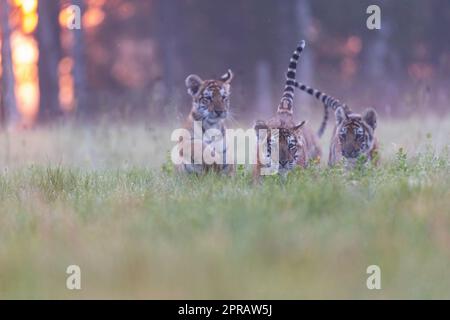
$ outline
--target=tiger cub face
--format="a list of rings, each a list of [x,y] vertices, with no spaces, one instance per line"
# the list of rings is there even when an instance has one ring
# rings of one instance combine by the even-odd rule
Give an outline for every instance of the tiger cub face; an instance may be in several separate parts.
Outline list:
[[[298,165],[304,167],[306,166],[307,158],[306,145],[301,131],[306,121],[304,121],[297,125],[278,120],[271,120],[267,122],[261,121],[257,122],[254,128],[258,136],[258,140],[266,146],[263,162],[266,166],[270,166],[273,162],[273,153],[276,148],[276,144],[278,144],[278,173],[283,175],[294,169]]]
[[[347,112],[344,108],[341,107],[336,110],[336,120],[337,124],[336,129],[336,134],[342,156],[346,159],[351,160],[355,160],[363,156],[367,159],[371,158],[370,152],[371,154],[375,141],[374,132],[377,125],[377,113],[372,109],[367,110],[361,117],[361,115]]]
[[[193,101],[191,115],[195,121],[205,121],[211,125],[217,123],[221,120],[226,119],[229,111],[230,84],[233,78],[233,74],[230,70],[219,79],[217,80],[202,80],[198,75],[190,75],[186,78],[185,83],[189,93],[192,97]]]

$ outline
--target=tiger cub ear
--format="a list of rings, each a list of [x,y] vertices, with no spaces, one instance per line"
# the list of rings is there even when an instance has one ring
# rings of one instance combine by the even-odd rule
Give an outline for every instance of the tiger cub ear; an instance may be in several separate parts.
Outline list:
[[[267,138],[268,130],[269,128],[265,122],[261,120],[258,120],[255,122],[254,129],[259,140],[260,139],[264,139],[266,136]],[[263,131],[260,130],[265,130],[265,132]]]
[[[302,121],[302,122],[295,126],[294,126],[293,130],[294,128],[294,131],[298,131],[300,129],[307,123],[306,121]]]
[[[228,70],[225,74],[220,77],[220,80],[227,84],[231,83],[231,82],[234,77],[234,73],[229,69]]]
[[[374,131],[376,129],[377,125],[377,114],[375,110],[371,108],[367,110],[366,111],[364,114],[363,119]]]
[[[191,96],[195,96],[198,92],[203,82],[203,80],[197,75],[192,74],[188,76],[185,81],[185,84],[188,90],[188,92]]]
[[[339,125],[340,124],[345,120],[348,118],[347,114],[344,108],[342,107],[338,107],[335,112],[336,119],[336,123]]]

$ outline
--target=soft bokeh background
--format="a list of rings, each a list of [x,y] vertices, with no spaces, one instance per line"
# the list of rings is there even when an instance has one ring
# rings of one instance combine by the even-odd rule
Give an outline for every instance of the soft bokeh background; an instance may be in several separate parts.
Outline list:
[[[282,2],[270,0],[227,1],[195,0],[168,1],[154,0],[76,0],[70,1],[2,0],[2,28],[3,58],[2,96],[3,124],[17,123],[28,125],[51,122],[58,118],[84,118],[85,123],[103,116],[121,121],[143,119],[152,124],[168,121],[170,125],[187,114],[190,107],[183,80],[189,73],[197,73],[204,78],[218,77],[230,68],[235,72],[233,108],[238,118],[251,120],[255,117],[272,113],[280,94],[289,57],[299,39],[307,39],[307,46],[299,70],[299,79],[341,99],[357,110],[372,105],[384,116],[400,116],[432,112],[442,114],[448,110],[450,71],[450,42],[447,30],[450,23],[450,4],[447,0],[371,1],[286,0]],[[321,111],[319,104],[299,93],[296,113],[299,117],[308,118]],[[374,3],[381,7],[382,30],[368,30],[366,8]],[[67,8],[74,3],[82,9],[82,30],[68,30],[67,25],[73,17]]]

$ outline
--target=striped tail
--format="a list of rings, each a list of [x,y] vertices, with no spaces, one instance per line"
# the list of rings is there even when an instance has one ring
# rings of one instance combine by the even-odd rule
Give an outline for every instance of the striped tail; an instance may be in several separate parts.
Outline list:
[[[290,61],[286,75],[286,80],[285,87],[277,113],[284,113],[293,114],[293,102],[295,87],[297,66],[300,56],[300,55],[304,49],[306,44],[304,40],[302,40],[293,54]]]
[[[348,107],[337,99],[322,92],[299,82],[295,81],[294,86],[303,91],[313,96],[324,104],[324,117],[321,125],[318,132],[318,136],[321,137],[326,129],[327,122],[329,118],[329,111],[330,107],[335,112],[338,107],[342,107],[346,110],[348,110]]]

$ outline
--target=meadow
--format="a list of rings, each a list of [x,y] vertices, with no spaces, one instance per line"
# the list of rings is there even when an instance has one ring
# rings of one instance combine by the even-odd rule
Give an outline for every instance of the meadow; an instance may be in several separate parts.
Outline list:
[[[398,120],[380,120],[378,133],[382,144],[380,168],[360,168],[350,173],[339,168],[329,169],[324,164],[293,172],[285,182],[270,176],[259,186],[252,185],[250,170],[241,167],[234,178],[211,175],[200,177],[175,175],[166,155],[173,145],[170,141],[170,127],[100,123],[80,128],[75,125],[58,126],[0,134],[0,298],[61,299],[102,298],[172,299],[235,298],[248,299],[371,298],[450,298],[450,117],[430,117]],[[74,263],[82,269],[82,289],[74,292],[66,289],[66,268]],[[368,290],[366,285],[368,265],[377,265],[381,268],[382,290]],[[329,129],[322,140],[325,150],[330,134]]]

